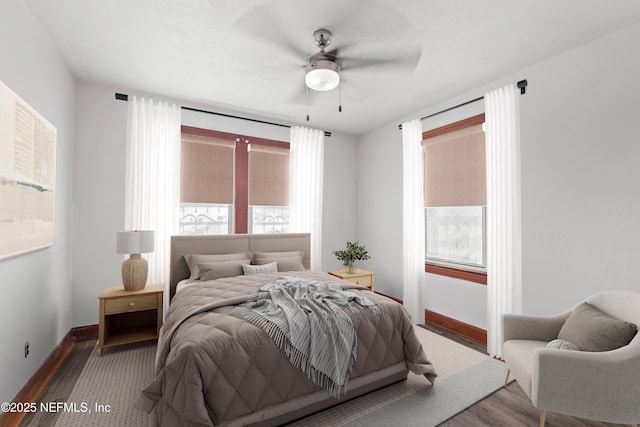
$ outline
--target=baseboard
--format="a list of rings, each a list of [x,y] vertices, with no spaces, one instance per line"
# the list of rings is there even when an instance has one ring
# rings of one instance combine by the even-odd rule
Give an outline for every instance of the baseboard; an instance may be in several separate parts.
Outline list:
[[[487,331],[485,330],[463,322],[440,314],[429,310],[425,310],[425,323],[431,323],[442,327],[470,339],[486,346],[487,342]],[[403,303],[403,301],[377,291],[374,292],[391,299],[401,304]]]
[[[97,339],[98,335],[98,325],[89,325],[87,326],[72,328],[69,331],[41,366],[14,398],[12,402],[36,402],[38,398],[50,380],[72,349],[76,342]],[[0,426],[5,427],[13,427],[19,424],[26,413],[19,412],[6,412],[0,416]]]
[[[425,321],[442,327],[458,334],[485,345],[487,344],[487,331],[483,329],[446,316],[429,310],[425,310]]]
[[[74,342],[79,342],[91,340],[98,340],[98,325],[96,324],[94,325],[89,325],[80,327],[76,327],[71,329],[74,338]]]

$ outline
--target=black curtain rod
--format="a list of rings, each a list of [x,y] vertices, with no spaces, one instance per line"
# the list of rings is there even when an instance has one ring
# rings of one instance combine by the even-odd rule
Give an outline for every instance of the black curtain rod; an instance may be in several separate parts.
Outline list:
[[[428,115],[421,118],[420,120],[424,120],[432,117],[461,107],[484,99],[484,95],[480,97],[476,98],[459,104],[442,110]],[[520,90],[521,95],[526,93],[526,88],[528,84],[526,79],[517,82],[517,86]],[[402,130],[402,124],[398,125],[398,129]]]
[[[186,110],[208,114],[237,119],[259,123],[282,127],[291,128],[291,126],[279,123],[270,122],[261,120],[238,116],[222,113],[199,109],[189,107],[181,106],[181,109]],[[128,94],[115,93],[115,98],[118,100],[128,101]],[[324,135],[327,137],[331,137],[331,132],[324,131]]]

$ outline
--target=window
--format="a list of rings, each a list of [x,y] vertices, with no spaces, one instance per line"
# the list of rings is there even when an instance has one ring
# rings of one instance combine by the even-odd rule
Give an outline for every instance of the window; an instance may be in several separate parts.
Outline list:
[[[454,207],[438,207],[426,208],[426,254],[427,260],[437,261],[483,268],[485,267],[485,247],[484,243],[485,219],[485,206],[456,206]]]
[[[249,233],[254,234],[287,233],[289,230],[289,206],[262,206],[250,205],[249,207],[251,220],[249,223]]]
[[[425,218],[426,270],[430,270],[429,265],[438,266],[429,272],[457,276],[454,270],[468,270],[485,272],[485,240],[486,182],[484,133],[482,129],[484,113],[446,126],[423,133],[423,139],[425,174]],[[476,281],[487,282],[485,275]]]
[[[181,167],[179,229],[180,234],[229,234],[233,232],[234,166],[234,160],[235,142],[224,139],[222,135],[191,134],[185,133],[183,128],[181,139]]]
[[[288,187],[289,175],[289,149],[276,146],[259,145],[250,143],[249,148],[248,175],[249,179],[248,192],[249,221],[248,222],[248,233],[286,233],[289,229]]]
[[[232,205],[226,204],[186,203],[180,203],[180,209],[179,234],[183,235],[188,234],[228,234],[232,233]]]
[[[289,144],[284,142],[243,136],[221,132],[183,126],[181,142],[181,194],[179,234],[283,233],[288,231],[288,188]]]

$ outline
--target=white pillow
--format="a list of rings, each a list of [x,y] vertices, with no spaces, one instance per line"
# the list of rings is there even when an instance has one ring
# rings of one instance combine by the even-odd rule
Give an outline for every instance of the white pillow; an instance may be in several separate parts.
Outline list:
[[[267,273],[274,273],[278,271],[277,266],[277,262],[273,262],[261,265],[257,265],[243,264],[242,267],[244,275],[249,275]]]

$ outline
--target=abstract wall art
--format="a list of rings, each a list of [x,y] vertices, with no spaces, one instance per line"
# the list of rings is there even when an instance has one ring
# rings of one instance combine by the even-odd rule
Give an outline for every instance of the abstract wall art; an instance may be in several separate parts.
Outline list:
[[[6,258],[54,245],[55,226],[54,222],[55,209],[56,143],[57,129],[4,84],[0,81],[0,259]]]

